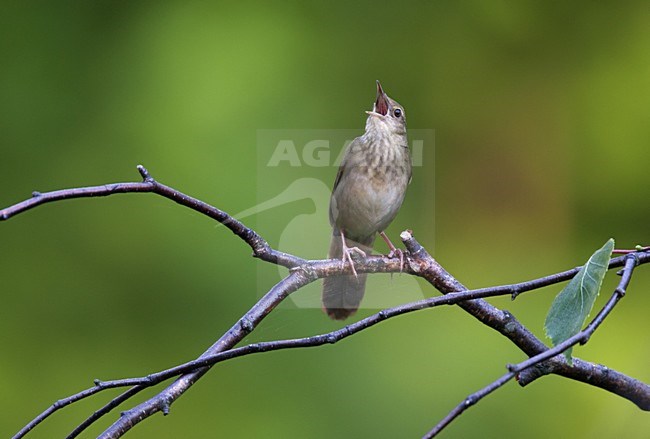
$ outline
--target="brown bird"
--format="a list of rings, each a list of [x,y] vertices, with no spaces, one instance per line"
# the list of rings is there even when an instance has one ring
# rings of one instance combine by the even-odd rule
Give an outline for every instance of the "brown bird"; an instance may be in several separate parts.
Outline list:
[[[377,95],[372,111],[367,111],[368,116],[364,134],[353,141],[348,145],[335,180],[330,201],[329,218],[333,229],[328,258],[341,258],[343,264],[349,263],[354,274],[324,278],[322,301],[324,310],[331,319],[343,320],[356,312],[364,295],[367,274],[357,274],[351,256],[352,251],[364,255],[371,252],[377,233],[381,235],[391,250],[391,258],[397,254],[403,259],[402,251],[398,251],[383,232],[396,216],[403,202],[412,171],[410,152],[408,147],[404,107],[388,97],[377,80]]]

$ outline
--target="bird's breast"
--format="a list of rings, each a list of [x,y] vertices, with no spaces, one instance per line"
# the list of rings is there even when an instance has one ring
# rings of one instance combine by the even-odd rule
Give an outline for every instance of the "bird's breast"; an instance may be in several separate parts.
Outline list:
[[[332,222],[347,231],[352,236],[368,236],[385,229],[395,217],[403,201],[410,176],[410,163],[402,162],[386,162],[380,163],[369,160],[367,165],[357,165],[346,171],[332,196],[330,211]]]

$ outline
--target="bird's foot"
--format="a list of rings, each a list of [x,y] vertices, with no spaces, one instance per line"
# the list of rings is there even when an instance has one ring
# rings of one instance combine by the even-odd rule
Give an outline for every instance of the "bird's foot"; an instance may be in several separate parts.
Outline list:
[[[352,256],[352,253],[355,253],[365,258],[366,254],[364,251],[357,247],[348,247],[346,243],[345,237],[343,232],[341,232],[342,254],[342,267],[344,270],[346,262],[348,262],[355,277],[358,277],[354,264]]]
[[[391,258],[399,257],[400,261],[400,272],[404,271],[403,270],[404,264],[404,251],[398,248],[397,249],[383,231],[379,234],[384,240],[388,246],[390,250],[389,254],[386,257]]]
[[[355,277],[358,277],[352,256],[353,252],[360,256],[365,258],[367,256],[364,251],[357,247],[348,247],[344,245],[343,250],[342,264],[342,268],[346,267],[345,266],[346,262],[348,262]]]

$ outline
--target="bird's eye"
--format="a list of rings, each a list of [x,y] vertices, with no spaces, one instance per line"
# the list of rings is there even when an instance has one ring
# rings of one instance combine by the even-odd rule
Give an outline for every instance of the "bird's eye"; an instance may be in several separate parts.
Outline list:
[[[400,118],[402,114],[402,110],[400,108],[396,108],[393,113],[395,117]]]

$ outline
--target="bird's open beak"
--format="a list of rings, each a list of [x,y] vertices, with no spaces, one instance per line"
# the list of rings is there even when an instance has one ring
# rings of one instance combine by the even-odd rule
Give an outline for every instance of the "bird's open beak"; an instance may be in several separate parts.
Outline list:
[[[379,81],[377,79],[377,95],[376,100],[373,106],[373,111],[366,111],[367,114],[377,116],[377,117],[382,116],[386,116],[388,113],[388,109],[389,105],[388,102],[388,98],[386,94],[383,90]]]
[[[383,90],[379,81],[377,79],[377,94],[376,101],[374,105],[374,111],[384,116],[386,116],[388,112],[388,99],[386,94]]]

